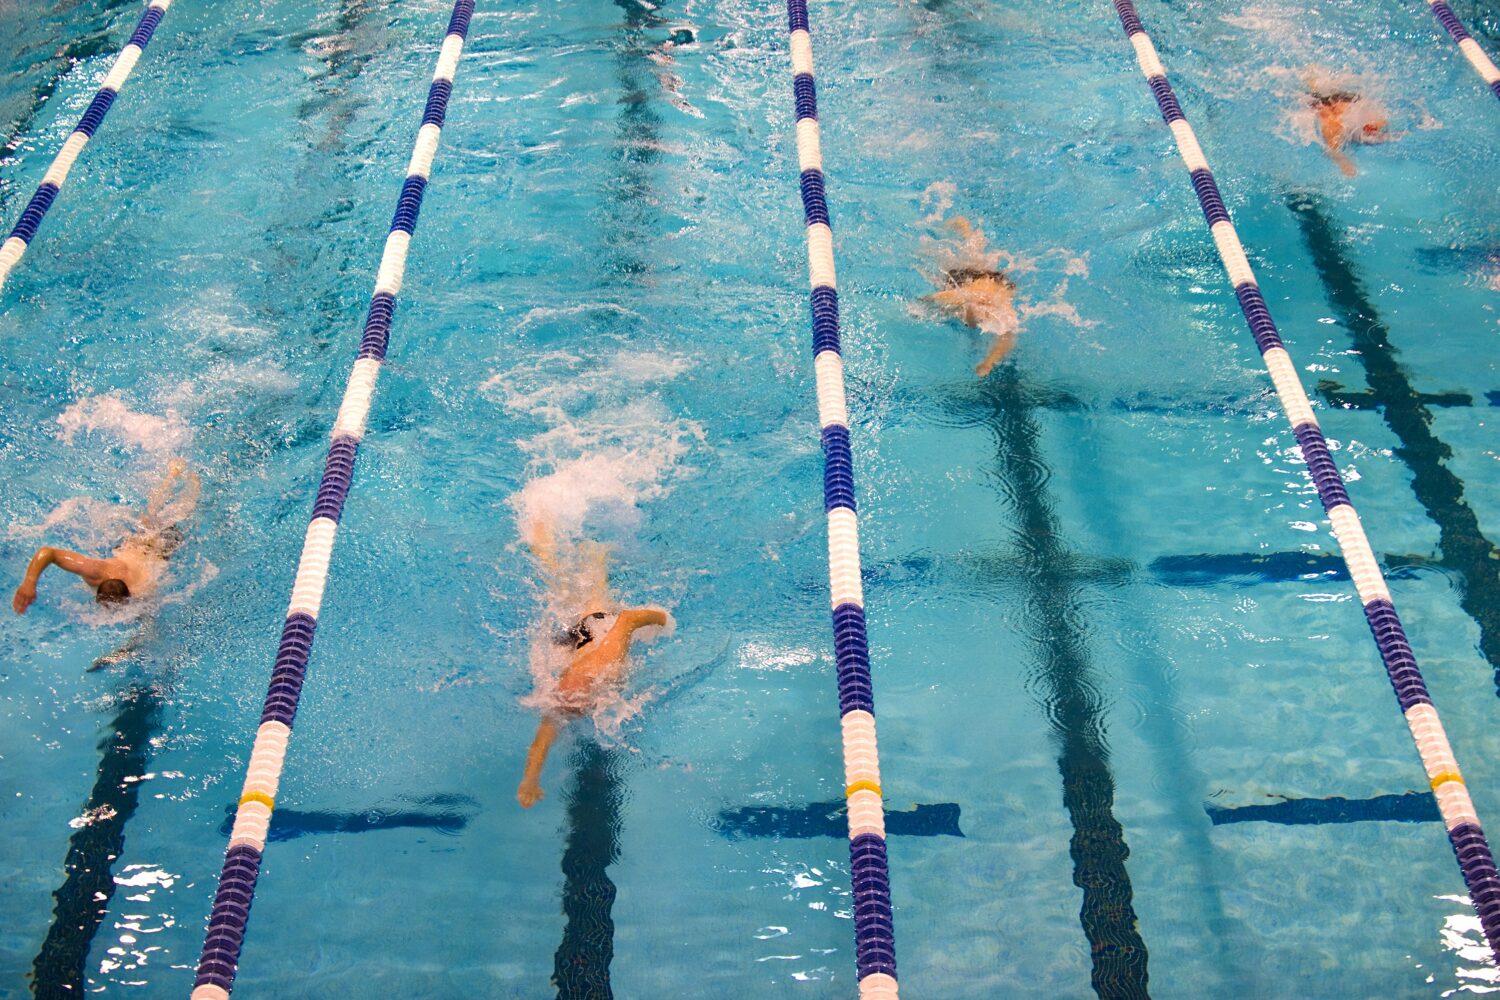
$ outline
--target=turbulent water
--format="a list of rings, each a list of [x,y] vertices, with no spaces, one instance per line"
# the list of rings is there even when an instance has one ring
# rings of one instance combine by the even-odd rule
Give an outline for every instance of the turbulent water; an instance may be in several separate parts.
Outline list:
[[[852,996],[855,975],[847,848],[835,832],[843,792],[789,61],[781,8],[732,0],[596,1],[476,9],[339,537],[238,981],[244,996]],[[812,6],[825,165],[838,261],[901,978],[908,996],[1428,997],[1495,987],[1441,824],[1388,806],[1427,787],[1317,503],[1153,102],[1109,3],[826,2]],[[179,456],[203,477],[204,495],[158,596],[119,613],[52,569],[35,608],[0,625],[0,996],[186,994],[325,450],[449,11],[441,2],[267,0],[251,8],[177,0],[0,298],[0,546],[14,577],[42,543],[104,554],[131,530],[161,472]],[[1494,100],[1421,5],[1192,1],[1140,8],[1224,193],[1373,539],[1482,817],[1500,817],[1500,586],[1484,562],[1500,529],[1494,421],[1500,254]],[[140,16],[134,3],[0,1],[0,223],[11,225]],[[675,627],[634,649],[625,687],[569,729],[542,777],[549,796],[527,812],[514,799],[527,746],[566,658],[559,644],[602,560],[613,604],[668,609]],[[1002,270],[1014,284],[1014,349],[986,380],[973,375],[996,333],[929,300],[953,268]],[[1322,73],[1389,118],[1389,142],[1354,145],[1346,179],[1319,144],[1306,80]],[[1455,6],[1491,53],[1500,48],[1494,9]]]

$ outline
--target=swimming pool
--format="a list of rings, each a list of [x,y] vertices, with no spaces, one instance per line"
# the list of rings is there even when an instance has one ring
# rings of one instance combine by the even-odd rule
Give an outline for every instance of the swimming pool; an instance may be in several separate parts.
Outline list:
[[[589,972],[566,994],[627,996],[852,995],[854,967],[842,796],[792,109],[782,9],[726,1],[476,9],[338,544],[237,984],[244,996],[540,996],[561,968]],[[1442,828],[1423,811],[1425,783],[1347,580],[1320,561],[1332,540],[1161,124],[1109,4],[830,3],[813,8],[825,161],[836,243],[901,976],[909,996],[1427,996],[1494,985]],[[205,495],[141,656],[106,671],[83,668],[135,632],[58,579],[4,628],[0,995],[57,995],[73,976],[104,992],[186,995],[322,461],[449,5],[263,3],[252,12],[177,0],[0,299],[6,405],[0,414],[8,566],[45,539],[100,548],[174,453],[202,471]],[[1498,610],[1442,551],[1441,530],[1500,532],[1491,418],[1496,400],[1492,100],[1421,4],[1146,5],[1141,10],[1208,155],[1302,377],[1351,405],[1319,408],[1483,817],[1498,816],[1494,669],[1478,648]],[[522,812],[513,795],[536,717],[530,656],[541,604],[517,511],[582,499],[627,600],[670,607],[677,630],[643,650],[626,698],[595,740],[581,726],[548,764],[546,800]],[[0,175],[0,219],[13,220],[141,14],[134,4],[0,7],[0,118],[17,124]],[[1012,269],[1035,306],[1012,361],[978,382],[981,337],[924,309],[932,222],[960,213],[1037,270]],[[1357,151],[1360,177],[1346,182],[1299,130],[1295,71],[1314,63],[1363,74],[1392,110],[1400,141]],[[1496,11],[1464,3],[1454,9],[1494,53]],[[93,893],[106,867],[115,887],[95,930]]]

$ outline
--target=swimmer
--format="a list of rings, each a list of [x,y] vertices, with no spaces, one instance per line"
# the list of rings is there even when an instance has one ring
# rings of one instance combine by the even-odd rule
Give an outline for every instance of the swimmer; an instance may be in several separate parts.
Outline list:
[[[1015,345],[1020,323],[1015,304],[1016,286],[1013,280],[1002,271],[986,267],[954,267],[943,270],[942,279],[947,287],[926,297],[966,325],[994,335],[996,339],[986,356],[976,367],[976,373],[981,379],[1006,358]],[[955,217],[946,224],[967,243],[983,248],[983,233],[962,217]]]
[[[1330,85],[1327,80],[1311,76],[1307,80],[1310,106],[1317,117],[1319,134],[1327,152],[1345,176],[1356,176],[1356,168],[1344,149],[1350,143],[1377,143],[1387,140],[1387,121],[1377,103],[1353,91]]]
[[[154,590],[168,560],[185,538],[179,525],[191,515],[197,503],[201,486],[198,475],[187,469],[182,459],[173,459],[164,480],[153,489],[136,531],[128,537],[107,558],[93,558],[74,551],[46,546],[39,548],[29,563],[24,578],[13,595],[12,608],[18,614],[24,614],[36,599],[38,579],[49,566],[55,566],[81,577],[87,585],[95,589],[96,602],[118,606],[133,597],[145,596]]]
[[[523,777],[516,794],[523,809],[531,807],[544,796],[539,780],[548,753],[560,730],[571,720],[589,713],[622,687],[628,667],[628,654],[634,633],[643,627],[666,627],[671,620],[665,611],[651,608],[619,609],[609,600],[604,547],[594,546],[580,547],[586,557],[580,615],[560,625],[552,640],[569,659],[556,688],[557,701],[543,716],[527,754]],[[550,529],[538,524],[529,531],[528,544],[548,579],[550,594],[564,600],[576,586],[568,586]]]

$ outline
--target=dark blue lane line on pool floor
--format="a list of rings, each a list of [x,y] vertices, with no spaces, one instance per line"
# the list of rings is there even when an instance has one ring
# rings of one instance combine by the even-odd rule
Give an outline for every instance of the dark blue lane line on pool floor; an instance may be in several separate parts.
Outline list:
[[[662,119],[657,106],[661,90],[651,60],[661,46],[647,35],[647,30],[663,28],[669,23],[656,7],[640,0],[613,0],[624,16],[614,40],[619,111],[611,154],[617,168],[604,187],[602,202],[604,221],[597,231],[605,244],[599,258],[606,282],[633,281],[653,271],[651,248],[658,231],[663,197],[657,175],[662,146],[660,134]]]
[[[1339,554],[1307,552],[1265,552],[1257,553],[1182,555],[1158,557],[1149,564],[1149,571],[1158,583],[1171,586],[1208,586],[1231,581],[1250,584],[1261,583],[1346,581],[1350,579],[1346,564]],[[1411,555],[1402,556],[1387,554],[1379,559],[1387,580],[1407,580],[1417,578],[1421,569],[1442,568],[1435,560]]]
[[[1047,487],[1052,476],[1038,447],[1041,430],[1027,404],[1027,391],[1015,365],[1004,365],[984,379],[972,383],[947,404],[951,413],[965,417],[961,425],[986,427],[997,445],[994,471],[1001,500],[1012,508],[1021,579],[1027,591],[1023,604],[1026,634],[1048,638],[1032,643],[1043,708],[1058,749],[1063,802],[1074,831],[1070,843],[1074,883],[1083,893],[1080,920],[1091,949],[1091,987],[1100,998],[1134,1000],[1148,997],[1148,954],[1133,906],[1133,890],[1126,865],[1129,854],[1122,826],[1113,813],[1115,789],[1097,669],[1091,660],[1080,591],[1083,582],[1073,572],[1078,560],[1065,544]]]
[[[653,270],[652,246],[660,225],[661,196],[658,163],[662,150],[661,117],[657,105],[662,95],[652,61],[663,44],[649,33],[668,27],[664,4],[658,6],[639,0],[613,0],[622,17],[612,38],[619,108],[612,145],[615,168],[602,193],[604,222],[596,230],[604,245],[598,257],[603,285],[632,285],[632,295],[646,291],[641,281]],[[623,787],[618,773],[624,762],[619,751],[605,749],[591,739],[583,739],[573,755],[574,787],[567,804],[567,839],[562,859],[564,932],[555,956],[552,980],[558,1000],[613,1000],[610,978],[614,928],[611,909],[617,892],[607,870],[618,859]]]
[[[811,803],[800,807],[753,806],[722,810],[711,826],[729,840],[760,838],[778,839],[847,838],[846,804],[844,800]],[[965,836],[960,828],[961,809],[957,803],[917,804],[908,811],[885,811],[885,828],[888,836]]]
[[[591,739],[581,741],[573,756],[574,787],[567,804],[567,837],[561,865],[564,878],[562,905],[566,923],[562,939],[554,957],[553,985],[557,988],[557,1000],[608,1000],[613,997],[608,970],[613,956],[612,906],[617,892],[607,870],[618,859],[623,791],[618,772],[623,762],[619,751],[605,749]]]
[[[1464,484],[1446,464],[1453,450],[1433,433],[1431,412],[1398,359],[1386,328],[1349,260],[1347,249],[1318,196],[1296,191],[1286,196],[1286,204],[1297,220],[1328,299],[1341,325],[1350,334],[1369,389],[1369,399],[1399,442],[1394,454],[1411,470],[1413,492],[1431,520],[1438,526],[1441,565],[1461,575],[1460,604],[1480,629],[1480,651],[1491,666],[1496,690],[1500,695],[1500,552],[1482,532],[1476,515],[1464,497]]]
[[[106,915],[116,887],[111,867],[124,851],[125,827],[137,808],[142,775],[146,773],[152,738],[158,729],[160,705],[158,696],[148,684],[128,684],[116,697],[118,708],[99,745],[103,752],[94,785],[85,806],[84,818],[89,820],[73,832],[64,866],[65,879],[55,894],[54,918],[33,964],[31,990],[39,1000],[60,1000],[82,996],[86,987],[86,964],[92,943]]]
[[[1197,396],[1144,390],[1100,399],[1058,383],[1027,382],[1021,390],[1025,404],[1033,408],[1059,412],[1111,413],[1132,416],[1176,417],[1195,421],[1214,418],[1237,419],[1281,418],[1277,400],[1271,388],[1242,392]],[[929,416],[925,409],[928,397],[920,389],[869,385],[851,372],[848,376],[853,391],[878,391],[893,413],[906,418],[926,420]],[[1382,403],[1370,391],[1350,391],[1340,383],[1322,379],[1317,390],[1330,405],[1354,409],[1377,409]],[[1421,393],[1417,398],[1426,405],[1444,408],[1500,407],[1500,390],[1486,391],[1483,404],[1477,404],[1470,394],[1457,392]]]
[[[1382,398],[1372,390],[1349,391],[1340,383],[1330,380],[1319,380],[1316,391],[1331,406],[1344,409],[1377,410],[1384,405]],[[1472,395],[1460,392],[1416,393],[1416,399],[1422,406],[1445,408],[1463,408],[1475,406]],[[1493,406],[1497,393],[1487,393],[1487,398]]]
[[[402,828],[430,829],[440,833],[452,835],[462,832],[468,825],[476,805],[473,799],[462,795],[443,795],[423,798],[420,805],[449,805],[457,808],[438,811],[425,811],[401,807],[376,806],[362,811],[331,811],[299,810],[279,807],[273,814],[267,838],[267,842],[281,842],[308,835],[360,833]],[[224,808],[226,817],[220,828],[221,835],[227,837],[232,829],[235,807],[232,803]]]
[[[1214,826],[1250,822],[1268,822],[1286,825],[1316,825],[1375,821],[1398,822],[1441,822],[1441,817],[1432,792],[1409,791],[1401,794],[1387,794],[1364,799],[1349,799],[1335,796],[1323,798],[1286,799],[1272,803],[1225,807],[1205,805],[1205,809]]]
[[[1165,555],[1152,561],[1143,573],[1138,565],[1123,558],[1070,555],[1065,564],[1071,578],[1095,586],[1120,586],[1138,581],[1173,587],[1206,587],[1229,583],[1244,585],[1298,582],[1310,584],[1349,580],[1347,568],[1338,553],[1296,552]],[[1013,586],[1023,582],[1028,567],[1019,555],[969,551],[948,557],[924,553],[872,563],[865,579],[867,586],[896,586],[931,585],[950,575],[962,575],[966,584],[989,588],[996,584]],[[1416,580],[1425,572],[1451,573],[1440,560],[1421,556],[1387,554],[1379,558],[1387,579]]]

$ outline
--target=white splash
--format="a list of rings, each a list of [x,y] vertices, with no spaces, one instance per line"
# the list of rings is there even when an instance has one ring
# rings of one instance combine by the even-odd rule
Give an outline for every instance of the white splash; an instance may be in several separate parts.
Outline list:
[[[191,438],[190,428],[175,410],[169,409],[161,416],[131,410],[117,393],[81,397],[57,417],[64,442],[72,444],[79,433],[113,438],[124,448],[154,455],[172,454],[182,450]]]
[[[940,181],[927,186],[921,197],[921,210],[930,210],[929,214],[923,217],[921,221],[928,225],[940,225],[947,212],[952,208],[957,190],[956,184],[952,182]]]
[[[1446,916],[1440,933],[1441,943],[1444,949],[1454,954],[1462,963],[1453,970],[1460,985],[1442,992],[1441,996],[1448,997],[1461,993],[1489,993],[1500,992],[1500,970],[1495,965],[1479,919],[1468,896],[1442,895],[1434,898],[1461,905],[1460,911]]]
[[[739,669],[785,672],[816,663],[819,654],[809,647],[797,647],[785,648],[767,643],[750,641],[739,650]]]
[[[272,364],[227,362],[216,363],[196,380],[183,381],[163,389],[155,398],[172,413],[178,410],[192,411],[208,403],[221,407],[225,404],[242,406],[246,397],[283,397],[295,392],[300,385],[294,377]]]
[[[126,506],[113,504],[87,496],[74,496],[63,501],[36,524],[14,523],[7,530],[8,537],[15,539],[40,538],[58,538],[80,548],[88,550],[111,548],[137,527],[138,513]]]
[[[517,444],[530,456],[534,479],[509,499],[525,538],[532,526],[544,525],[561,541],[582,539],[586,528],[613,530],[632,528],[639,520],[639,503],[664,496],[685,455],[704,437],[700,424],[671,416],[662,401],[646,389],[651,383],[671,380],[688,368],[690,362],[681,356],[624,351],[599,363],[565,352],[553,352],[486,381],[480,390],[514,412],[526,414],[549,426]]]
[[[587,530],[614,533],[635,527],[639,520],[641,503],[664,496],[669,491],[668,476],[675,470],[695,439],[701,440],[701,430],[687,421],[651,420],[659,435],[650,441],[625,439],[625,427],[602,431],[571,425],[561,426],[525,444],[536,456],[533,465],[553,470],[534,479],[509,500],[526,535],[531,525],[546,524],[559,539],[581,539]],[[575,449],[582,453],[576,458],[558,459],[558,452]],[[641,403],[629,417],[638,418],[647,407]]]

